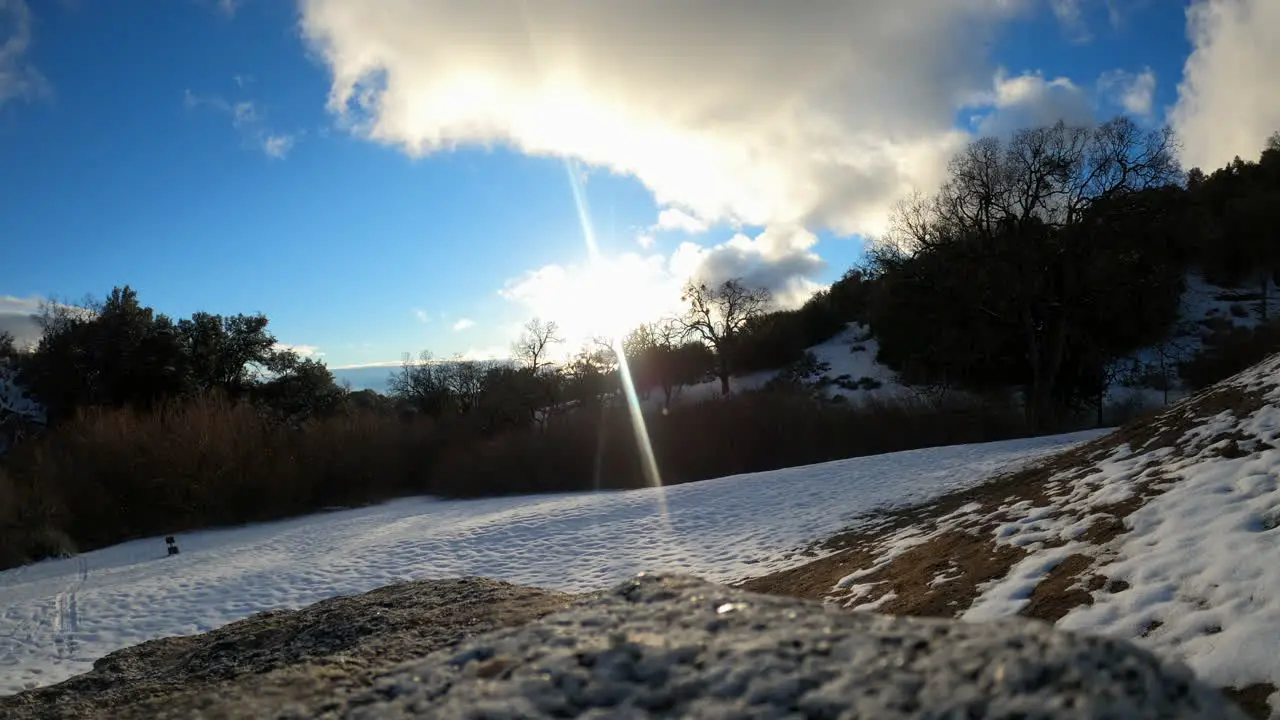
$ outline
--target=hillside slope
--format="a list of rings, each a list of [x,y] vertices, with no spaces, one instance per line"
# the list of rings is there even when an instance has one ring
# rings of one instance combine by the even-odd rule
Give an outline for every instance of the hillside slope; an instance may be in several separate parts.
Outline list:
[[[918,507],[869,517],[856,531],[837,535],[816,547],[834,553],[810,564],[748,582],[752,589],[827,599],[853,609],[982,620],[1017,614],[1044,619],[1064,628],[1135,639],[1158,653],[1184,660],[1202,677],[1218,686],[1234,688],[1259,717],[1280,715],[1280,579],[1280,355],[1161,412],[1022,471]]]

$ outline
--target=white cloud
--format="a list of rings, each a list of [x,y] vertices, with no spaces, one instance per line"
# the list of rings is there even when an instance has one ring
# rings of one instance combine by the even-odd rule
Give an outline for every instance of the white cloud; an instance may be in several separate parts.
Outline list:
[[[814,234],[804,229],[774,227],[766,230],[753,239],[740,232],[724,243],[708,248],[688,242],[682,244],[671,257],[670,270],[681,282],[692,277],[714,284],[739,277],[748,285],[767,288],[780,308],[797,308],[821,286],[811,279],[826,269],[826,262],[812,250],[818,241]]]
[[[488,347],[470,348],[463,352],[457,355],[457,359],[472,361],[499,360],[507,360],[511,358],[510,346],[486,346]]]
[[[13,336],[18,346],[26,346],[38,342],[43,332],[38,321],[38,315],[44,300],[38,297],[20,298],[9,296],[0,296],[0,332],[6,332]]]
[[[276,343],[272,349],[278,352],[285,351],[291,351],[303,358],[318,358],[326,355],[317,346],[301,344],[302,345],[296,345],[281,343]]]
[[[1280,3],[1275,0],[1195,0],[1187,10],[1188,34],[1194,49],[1186,61],[1176,104],[1170,114],[1172,124],[1182,143],[1182,162],[1188,167],[1197,166],[1209,171],[1225,165],[1238,155],[1247,159],[1257,159],[1270,133],[1280,129],[1280,84],[1276,80],[1276,72],[1280,65]]]
[[[700,234],[708,229],[707,223],[693,216],[678,208],[665,208],[659,214],[658,220],[653,229],[658,230],[671,230],[678,231],[688,234]]]
[[[1087,14],[1092,7],[1105,4],[1107,19],[1112,28],[1119,28],[1123,24],[1125,16],[1130,9],[1147,4],[1152,0],[1050,0],[1049,5],[1068,40],[1078,43],[1089,43],[1094,37]]]
[[[1052,11],[1064,30],[1074,42],[1087,42],[1092,39],[1092,35],[1083,16],[1082,0],[1050,0]]]
[[[713,284],[740,277],[748,284],[770,289],[779,308],[798,307],[821,286],[812,279],[825,269],[825,263],[813,250],[818,238],[806,230],[771,228],[752,238],[740,233],[720,244],[708,248],[692,242],[682,243],[671,255],[630,253],[602,261],[597,265],[547,265],[508,282],[499,295],[522,306],[527,316],[536,316],[559,323],[570,347],[575,348],[594,336],[611,336],[625,332],[640,324],[682,311],[680,295],[685,282],[693,277]]]
[[[656,240],[652,234],[646,233],[642,233],[636,236],[636,243],[643,249],[651,249],[656,244]]]
[[[430,317],[429,313],[425,310],[416,307],[413,311],[414,316],[422,323],[427,323],[430,321]]]
[[[0,36],[0,107],[12,100],[46,97],[52,94],[52,87],[44,76],[30,63],[27,56],[32,40],[32,13],[24,0],[0,0],[0,30],[8,30],[8,36]]]
[[[250,100],[231,101],[219,95],[199,95],[186,88],[184,92],[183,103],[188,110],[207,108],[228,117],[232,126],[240,135],[243,141],[259,149],[267,156],[274,159],[284,159],[295,145],[300,134],[295,134],[273,131],[254,101]],[[243,88],[247,82],[241,75],[232,77],[238,87]]]
[[[1089,124],[1095,120],[1095,109],[1093,101],[1085,90],[1068,78],[1062,76],[1047,81],[1041,72],[1029,72],[1012,77],[1003,68],[995,74],[993,85],[989,90],[973,95],[967,106],[985,110],[986,114],[981,116],[976,126],[980,135],[1004,135],[1022,128],[1049,125],[1061,120],[1069,124]]]
[[[49,300],[36,296],[22,298],[11,296],[0,296],[0,332],[7,332],[12,335],[19,346],[28,346],[37,343],[44,333],[39,321],[39,317],[46,304],[56,308],[87,319],[93,317],[94,312],[87,308]]]
[[[260,122],[258,115],[253,102],[249,101],[240,101],[231,106],[232,122],[233,126],[239,129],[243,129],[248,128]]]
[[[1147,118],[1152,114],[1154,97],[1157,80],[1154,71],[1148,67],[1137,73],[1117,69],[1103,74],[1099,81],[1099,89],[1109,96],[1129,114]]]
[[[913,187],[930,188],[941,180],[949,156],[968,136],[953,129],[956,108],[990,77],[985,43],[1005,20],[1028,6],[1027,0],[814,0],[800,13],[785,3],[740,3],[733,0],[622,2],[559,0],[526,4],[509,0],[381,0],[375,4],[338,0],[300,0],[302,32],[333,75],[328,107],[351,132],[417,156],[465,144],[505,144],[532,155],[569,157],[636,177],[652,190],[659,206],[677,205],[704,222],[827,227],[843,232],[877,232],[893,202]]]
[[[330,367],[330,371],[347,370],[352,370],[368,368],[398,368],[404,365],[404,360],[396,360],[394,361],[380,361],[365,363],[350,364],[346,365]],[[417,360],[410,358],[410,364],[420,364]]]
[[[475,326],[475,322],[468,318],[462,318],[452,324],[452,329],[457,332],[464,331]]]
[[[269,134],[263,139],[262,143],[263,151],[270,157],[281,159],[285,158],[294,145],[295,140],[294,136],[287,134]]]

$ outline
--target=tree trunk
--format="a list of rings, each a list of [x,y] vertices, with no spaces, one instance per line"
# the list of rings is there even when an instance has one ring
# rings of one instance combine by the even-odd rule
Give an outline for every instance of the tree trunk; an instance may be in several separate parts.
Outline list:
[[[733,341],[732,336],[726,335],[719,344],[715,346],[716,358],[717,376],[721,382],[721,394],[725,396],[729,395],[731,391],[730,384],[730,363],[728,355],[728,349]]]
[[[1024,392],[1026,404],[1025,417],[1030,429],[1037,432],[1046,430],[1053,413],[1053,394],[1064,356],[1067,333],[1066,310],[1061,310],[1053,321],[1046,340],[1036,328],[1032,315],[1029,310],[1024,310],[1024,319],[1028,340],[1028,358],[1031,368],[1031,382]]]

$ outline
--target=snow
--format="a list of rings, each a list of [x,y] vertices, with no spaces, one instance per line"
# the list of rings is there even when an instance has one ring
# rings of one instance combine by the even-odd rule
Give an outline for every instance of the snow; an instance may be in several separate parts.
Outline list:
[[[915,395],[916,391],[901,384],[893,370],[877,362],[878,344],[867,327],[859,323],[849,323],[845,329],[826,341],[807,349],[820,362],[827,363],[829,368],[823,375],[832,381],[841,378],[853,383],[868,377],[881,385],[873,389],[849,389],[831,385],[826,389],[829,396],[843,396],[851,400],[890,399],[907,395]],[[721,387],[718,378],[704,382],[680,388],[671,405],[700,402],[721,397]],[[759,389],[779,374],[777,369],[732,376],[730,389],[735,392]],[[656,400],[651,396],[649,406],[661,407],[661,392]]]
[[[967,621],[987,621],[1018,614],[1027,604],[1034,590],[1045,577],[1061,562],[1080,548],[1068,545],[1030,554],[1016,564],[1004,578],[982,585],[980,597],[960,616]]]
[[[1257,683],[1280,684],[1280,490],[1280,448],[1273,447],[1280,435],[1280,359],[1280,355],[1227,381],[1240,389],[1261,393],[1265,404],[1240,418],[1228,410],[1199,420],[1171,447],[1137,453],[1123,446],[1097,465],[1098,472],[1070,480],[1058,479],[1048,507],[1022,507],[1020,519],[1002,524],[995,533],[997,543],[1011,543],[1031,551],[1005,577],[982,586],[980,596],[962,617],[977,622],[1015,614],[1024,607],[1033,589],[1060,561],[1077,552],[1098,559],[1090,573],[1127,584],[1127,589],[1092,591],[1093,604],[1075,607],[1057,623],[1064,629],[1133,639],[1160,654],[1186,661],[1202,679],[1221,687],[1242,687]],[[1139,494],[1152,496],[1125,520],[1125,532],[1102,546],[1077,541],[1096,517],[1096,509],[1133,498]],[[1234,439],[1240,452],[1222,455],[1229,438]],[[1271,696],[1272,717],[1280,716],[1280,697]]]
[[[340,511],[267,524],[178,535],[179,555],[166,558],[163,539],[152,538],[0,572],[0,694],[52,683],[90,669],[92,661],[111,651],[154,638],[207,631],[262,610],[301,606],[335,595],[359,593],[399,580],[464,575],[479,575],[573,592],[605,587],[639,571],[677,570],[723,583],[760,575],[800,562],[796,551],[852,525],[872,510],[917,503],[979,483],[992,475],[1098,435],[1092,433],[920,450],[698,482],[664,489],[459,501],[413,498],[362,509]]]

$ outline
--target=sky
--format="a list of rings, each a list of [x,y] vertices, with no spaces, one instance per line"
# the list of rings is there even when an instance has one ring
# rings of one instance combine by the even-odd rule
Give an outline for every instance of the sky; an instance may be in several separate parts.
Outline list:
[[[684,281],[739,278],[770,289],[780,307],[795,306],[859,261],[864,241],[882,232],[894,202],[913,191],[937,188],[952,153],[974,138],[1052,122],[1090,123],[1122,113],[1178,131],[1184,166],[1219,167],[1236,155],[1255,158],[1280,122],[1280,0],[811,0],[797,4],[758,0],[469,0],[124,0],[0,0],[0,328],[34,340],[30,312],[45,300],[73,302],[129,283],[145,303],[167,314],[264,312],[279,340],[334,367],[398,362],[403,353],[503,357],[526,320],[556,320],[569,348],[676,310]]]

